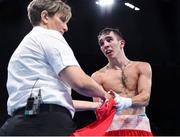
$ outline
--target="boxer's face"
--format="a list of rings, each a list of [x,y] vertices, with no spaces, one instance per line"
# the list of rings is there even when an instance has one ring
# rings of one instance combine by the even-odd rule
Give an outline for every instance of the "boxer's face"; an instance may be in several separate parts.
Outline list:
[[[115,56],[119,53],[121,46],[121,41],[123,40],[119,40],[116,35],[112,32],[108,33],[110,34],[103,34],[103,35],[99,37],[99,42],[100,48],[104,55],[108,58],[112,58],[117,57]]]

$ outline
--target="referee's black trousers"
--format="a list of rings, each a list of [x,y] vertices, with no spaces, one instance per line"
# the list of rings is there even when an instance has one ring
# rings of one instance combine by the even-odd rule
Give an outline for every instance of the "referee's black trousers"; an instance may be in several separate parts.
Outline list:
[[[70,112],[65,108],[60,106],[54,105],[43,105],[40,109],[40,113],[34,116],[25,116],[24,113],[24,108],[21,109],[16,111],[13,117],[9,118],[0,129],[0,135],[9,136],[56,136],[67,136],[74,132],[76,128],[76,126],[72,119]]]

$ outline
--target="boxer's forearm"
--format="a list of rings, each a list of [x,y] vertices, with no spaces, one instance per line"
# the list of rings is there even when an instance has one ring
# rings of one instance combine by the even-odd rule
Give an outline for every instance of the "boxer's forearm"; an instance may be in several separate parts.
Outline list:
[[[140,93],[140,94],[133,97],[132,100],[132,106],[147,106],[149,103],[150,98],[150,94],[147,93],[149,92],[144,92]]]

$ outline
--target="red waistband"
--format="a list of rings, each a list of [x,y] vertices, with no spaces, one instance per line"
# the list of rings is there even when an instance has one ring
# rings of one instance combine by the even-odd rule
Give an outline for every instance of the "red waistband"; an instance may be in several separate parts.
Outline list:
[[[151,132],[142,130],[130,129],[122,129],[120,130],[115,130],[106,132],[105,136],[106,135],[107,136],[153,136],[153,134]]]

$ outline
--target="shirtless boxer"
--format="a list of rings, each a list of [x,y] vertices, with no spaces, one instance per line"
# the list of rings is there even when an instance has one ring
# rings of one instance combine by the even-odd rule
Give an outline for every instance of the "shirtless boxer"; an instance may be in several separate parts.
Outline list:
[[[122,135],[120,136],[132,135],[143,136],[148,135],[152,136],[149,120],[145,112],[145,108],[148,104],[150,99],[151,90],[152,76],[152,72],[150,64],[146,62],[134,61],[127,58],[124,51],[125,41],[122,36],[118,29],[109,28],[105,28],[99,33],[98,37],[98,41],[100,48],[102,52],[108,60],[108,63],[104,67],[97,71],[92,74],[92,78],[100,84],[107,91],[114,91],[116,95],[117,102],[119,102],[118,106],[120,106],[114,118],[112,123],[108,129],[106,135],[111,135],[109,136],[116,135],[114,136]],[[99,98],[93,98],[94,101],[99,101]]]

